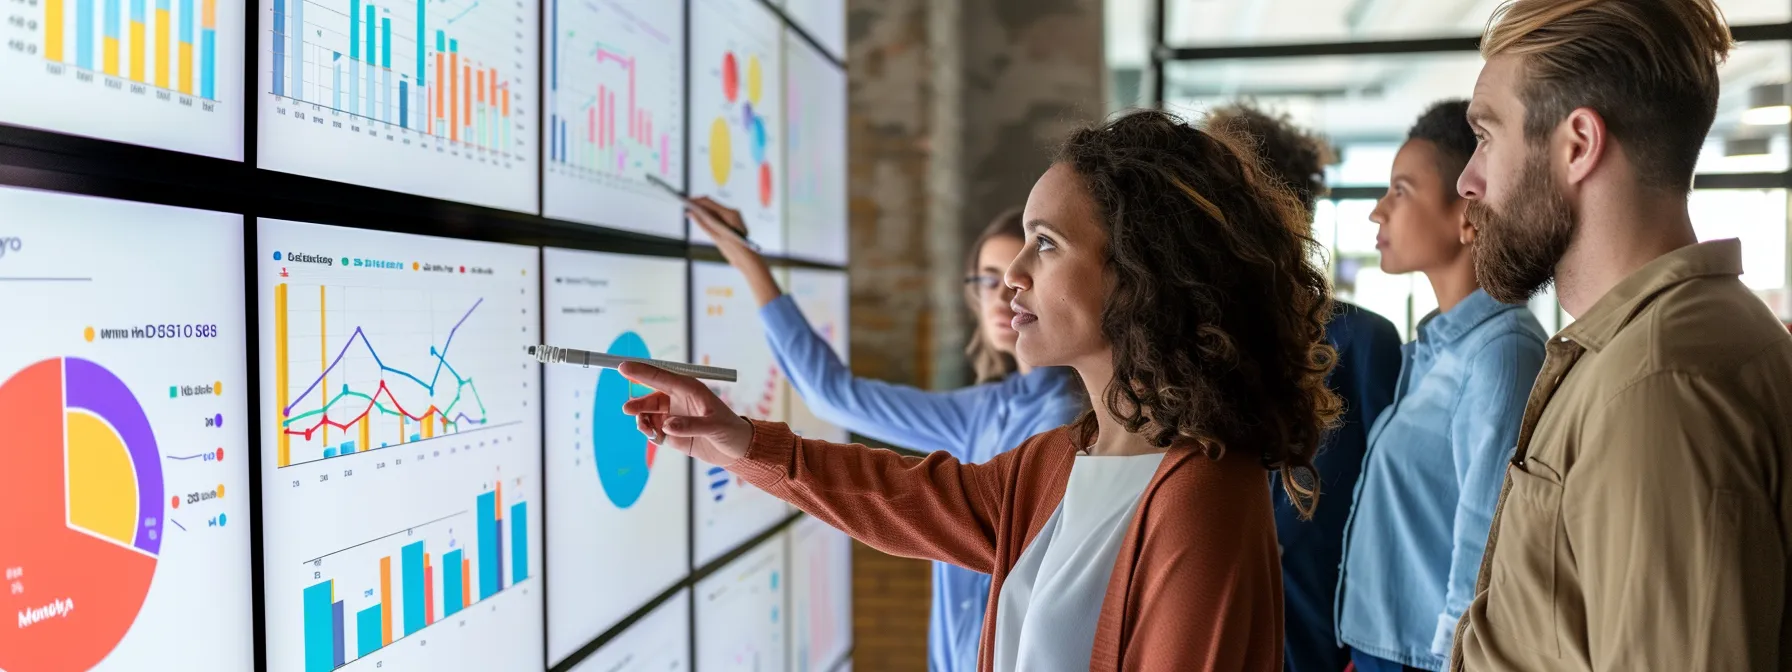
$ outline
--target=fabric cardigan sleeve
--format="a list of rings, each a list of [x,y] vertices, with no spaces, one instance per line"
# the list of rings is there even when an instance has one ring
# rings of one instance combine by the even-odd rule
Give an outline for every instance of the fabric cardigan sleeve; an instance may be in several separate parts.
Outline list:
[[[894,555],[945,562],[987,574],[996,571],[998,525],[1004,485],[1026,445],[981,464],[967,464],[938,451],[923,458],[903,456],[888,450],[799,438],[783,424],[753,421],[754,435],[747,454],[728,468],[750,483],[875,548]]]
[[[825,340],[815,333],[790,295],[783,295],[761,308],[760,314],[772,352],[799,395],[818,417],[848,430],[886,442],[927,452],[944,451],[962,461],[980,461],[991,456],[971,454],[975,433],[999,405],[1004,390],[1000,384],[984,384],[943,393],[856,377]]]
[[[1542,343],[1530,334],[1515,331],[1495,336],[1470,357],[1469,370],[1451,417],[1448,433],[1459,494],[1453,519],[1451,553],[1443,613],[1438,614],[1430,651],[1445,660],[1450,654],[1458,621],[1473,599],[1477,579],[1508,462],[1517,443],[1517,437],[1531,388],[1542,366],[1545,352]]]

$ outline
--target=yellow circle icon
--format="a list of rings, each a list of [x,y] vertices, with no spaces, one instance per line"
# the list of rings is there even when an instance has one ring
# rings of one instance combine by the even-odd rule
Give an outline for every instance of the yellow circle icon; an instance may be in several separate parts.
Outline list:
[[[221,484],[216,487],[216,494],[217,498],[223,498],[225,493],[225,487]]]
[[[760,105],[763,85],[761,61],[755,55],[749,57],[746,82],[747,88],[747,99],[755,106]]]
[[[83,334],[85,341],[92,342],[95,338],[95,331],[93,327],[90,326],[85,328]]]
[[[222,396],[222,385],[221,381],[215,381],[214,386],[214,394],[218,396]]]
[[[712,124],[709,142],[709,150],[710,166],[715,183],[718,187],[726,185],[730,176],[732,156],[731,134],[725,119],[717,117]]]

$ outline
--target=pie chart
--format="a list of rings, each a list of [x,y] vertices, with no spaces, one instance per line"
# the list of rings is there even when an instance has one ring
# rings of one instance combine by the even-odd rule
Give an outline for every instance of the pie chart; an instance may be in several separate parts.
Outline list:
[[[91,361],[70,357],[37,361],[0,384],[0,426],[6,426],[10,445],[0,455],[0,537],[10,541],[0,548],[0,563],[14,588],[0,593],[0,670],[85,670],[104,659],[129,630],[145,600],[160,554],[164,488],[158,449],[149,420],[128,387],[109,370]]]
[[[622,411],[622,407],[633,395],[635,384],[613,369],[601,369],[594,397],[592,419],[594,460],[600,483],[608,499],[620,509],[627,509],[639,500],[647,484],[657,447],[647,441],[637,428],[635,419]],[[611,355],[646,358],[651,356],[646,344],[638,334],[632,331],[623,333],[613,341],[606,352]]]

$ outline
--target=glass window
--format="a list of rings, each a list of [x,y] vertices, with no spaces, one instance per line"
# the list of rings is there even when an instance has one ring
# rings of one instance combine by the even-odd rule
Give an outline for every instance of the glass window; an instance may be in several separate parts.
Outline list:
[[[1767,303],[1783,319],[1790,315],[1787,296],[1787,191],[1783,189],[1758,190],[1699,190],[1691,193],[1688,210],[1700,241],[1733,238],[1740,239],[1743,250],[1743,282]]]
[[[1472,36],[1480,34],[1500,0],[1268,0],[1169,0],[1167,7],[1167,38],[1172,46],[1198,46],[1334,42]],[[1792,4],[1782,0],[1718,0],[1731,26],[1792,21]]]
[[[1792,42],[1756,42],[1740,44],[1720,68],[1722,83],[1717,113],[1711,130],[1701,151],[1696,169],[1698,173],[1780,172],[1788,168],[1788,121],[1792,121],[1792,106],[1783,105],[1756,109],[1752,92],[1761,87],[1775,87],[1783,102],[1787,102],[1786,85],[1792,78]]]

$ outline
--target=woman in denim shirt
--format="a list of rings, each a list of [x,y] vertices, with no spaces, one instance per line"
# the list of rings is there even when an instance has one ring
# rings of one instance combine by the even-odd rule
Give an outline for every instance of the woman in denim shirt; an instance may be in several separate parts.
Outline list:
[[[1416,340],[1404,346],[1402,368],[1394,400],[1373,425],[1348,527],[1337,600],[1339,643],[1349,646],[1358,672],[1410,669],[1441,670],[1445,665],[1458,619],[1470,602],[1506,466],[1512,452],[1526,399],[1544,358],[1544,330],[1526,307],[1499,304],[1477,286],[1469,248],[1476,234],[1465,218],[1468,202],[1456,195],[1455,182],[1476,146],[1466,119],[1466,100],[1434,104],[1418,121],[1395,159],[1389,190],[1370,216],[1380,226],[1377,241],[1384,273],[1425,272],[1440,306],[1420,323]]]
[[[978,316],[977,326],[968,350],[979,384],[953,391],[931,391],[854,376],[822,337],[815,333],[790,296],[782,294],[763,258],[728,235],[715,235],[714,228],[726,222],[744,231],[738,212],[701,197],[691,219],[711,233],[724,257],[744,275],[755,295],[771,349],[799,396],[818,417],[858,434],[921,451],[945,451],[962,462],[981,463],[1017,446],[1034,435],[1067,424],[1087,408],[1080,384],[1066,367],[1031,369],[1017,365],[1012,354],[1017,339],[1010,302],[1015,292],[1000,280],[1023,246],[1025,236],[1019,207],[997,216],[972,246],[966,264],[966,300]],[[929,629],[929,669],[933,672],[974,672],[991,581],[989,575],[935,561],[932,572],[933,591]]]

